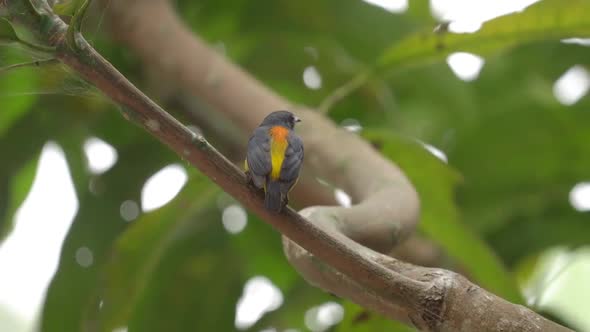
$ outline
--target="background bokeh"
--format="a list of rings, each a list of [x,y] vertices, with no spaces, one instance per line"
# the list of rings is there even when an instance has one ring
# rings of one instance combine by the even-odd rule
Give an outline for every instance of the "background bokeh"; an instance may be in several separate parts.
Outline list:
[[[418,232],[444,250],[439,265],[460,271],[479,284],[511,301],[524,303],[544,315],[580,331],[590,331],[590,246],[590,100],[585,96],[590,86],[590,27],[590,11],[579,11],[582,1],[472,1],[444,0],[204,1],[179,0],[174,3],[186,24],[230,59],[294,103],[317,107],[337,89],[372,69],[379,71],[329,108],[329,118],[366,138],[404,170],[420,193],[423,212]],[[61,65],[49,65],[0,72],[0,331],[77,331],[88,321],[101,319],[116,331],[412,331],[308,285],[285,260],[279,235],[145,132],[124,120],[118,107]],[[204,109],[195,96],[179,96],[139,63],[131,50],[112,40],[103,10],[93,5],[82,31],[95,47],[125,75],[188,125],[185,109],[200,109],[201,114],[214,116],[216,110]],[[191,124],[236,161],[242,157],[232,142],[243,138],[221,117],[214,127]],[[0,67],[38,58],[12,43],[0,46]],[[334,192],[341,205],[351,204],[345,192]],[[439,40],[444,40],[444,52],[436,51]],[[438,22],[454,21],[435,30]]]

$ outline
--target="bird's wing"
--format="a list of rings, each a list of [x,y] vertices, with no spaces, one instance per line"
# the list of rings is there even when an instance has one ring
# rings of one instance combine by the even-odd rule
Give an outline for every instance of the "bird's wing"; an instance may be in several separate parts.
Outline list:
[[[270,173],[272,167],[270,153],[270,138],[267,127],[258,127],[253,133],[248,143],[247,154],[246,158],[249,170],[254,176],[265,177]]]
[[[290,132],[288,139],[289,145],[285,152],[285,157],[283,161],[281,170],[280,175],[280,182],[293,182],[298,178],[301,165],[303,161],[304,155],[303,143],[300,137],[295,134],[294,132]]]

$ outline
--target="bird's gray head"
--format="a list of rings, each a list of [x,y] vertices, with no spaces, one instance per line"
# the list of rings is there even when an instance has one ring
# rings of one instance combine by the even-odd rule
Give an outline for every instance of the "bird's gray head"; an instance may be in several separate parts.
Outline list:
[[[296,123],[302,121],[292,113],[288,111],[280,110],[282,111],[277,111],[273,112],[266,116],[261,125],[264,126],[283,126],[288,128],[293,129]]]

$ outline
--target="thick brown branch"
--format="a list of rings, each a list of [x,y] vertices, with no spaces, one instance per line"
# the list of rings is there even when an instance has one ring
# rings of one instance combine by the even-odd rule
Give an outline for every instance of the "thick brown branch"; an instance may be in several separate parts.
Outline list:
[[[58,17],[48,12],[37,13],[15,10],[12,17],[38,33],[52,46],[56,46],[58,59],[96,86],[114,101],[123,106],[126,118],[142,127],[200,170],[230,194],[306,251],[303,251],[288,240],[285,247],[293,263],[318,263],[314,269],[307,271],[306,277],[323,284],[324,278],[331,287],[339,276],[350,286],[340,292],[358,302],[402,321],[410,321],[422,330],[456,331],[568,331],[562,327],[539,316],[527,309],[511,304],[484,291],[449,271],[423,268],[400,262],[361,245],[351,239],[361,242],[384,252],[413,227],[417,218],[417,198],[413,188],[398,169],[383,159],[365,143],[352,134],[341,131],[317,114],[310,111],[300,111],[314,126],[305,127],[303,131],[311,157],[308,166],[330,181],[334,181],[349,191],[358,203],[352,208],[314,207],[302,212],[311,222],[290,209],[282,214],[274,214],[264,210],[260,193],[247,185],[245,175],[207,142],[202,136],[196,135],[163,110],[134,86],[104,59],[79,35],[75,36],[78,47],[73,49],[65,43],[66,26]],[[245,115],[245,110],[254,110],[261,105],[264,112],[283,107],[286,103],[236,67],[214,55],[198,40],[193,51],[201,51],[207,66],[217,67],[216,78],[224,77],[230,86],[208,83],[204,78],[212,74],[200,65],[194,67],[197,72],[175,73],[189,83],[193,81],[196,93],[210,95],[208,101],[244,123],[247,128],[258,122],[258,113]],[[334,152],[334,143],[347,145],[351,151],[342,155]],[[8,2],[8,9],[19,8],[9,5],[23,1],[12,0],[0,3],[0,13],[4,10],[3,6]],[[199,52],[191,54],[190,62],[199,64]],[[365,229],[376,229],[386,235],[377,237]],[[172,33],[169,27],[162,29],[162,24],[173,23],[161,20],[158,29]],[[332,269],[322,276],[323,261]],[[322,134],[336,137],[325,144]],[[359,220],[364,220],[368,227],[359,227]],[[324,156],[324,159],[314,161],[313,156]],[[148,4],[160,4],[164,2],[153,0]],[[183,52],[158,52],[161,56],[166,54]],[[355,158],[363,160],[364,165],[355,162]],[[321,171],[326,166],[331,172]],[[366,174],[365,167],[372,173]]]

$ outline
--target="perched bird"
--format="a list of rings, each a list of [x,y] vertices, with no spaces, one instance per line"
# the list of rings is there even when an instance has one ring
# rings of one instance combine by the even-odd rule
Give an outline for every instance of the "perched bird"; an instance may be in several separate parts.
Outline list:
[[[264,189],[265,193],[265,208],[271,211],[280,212],[288,202],[288,193],[297,181],[304,154],[303,141],[293,131],[295,124],[301,120],[288,111],[277,111],[269,114],[253,132],[248,144],[245,166],[249,179],[256,187]]]

